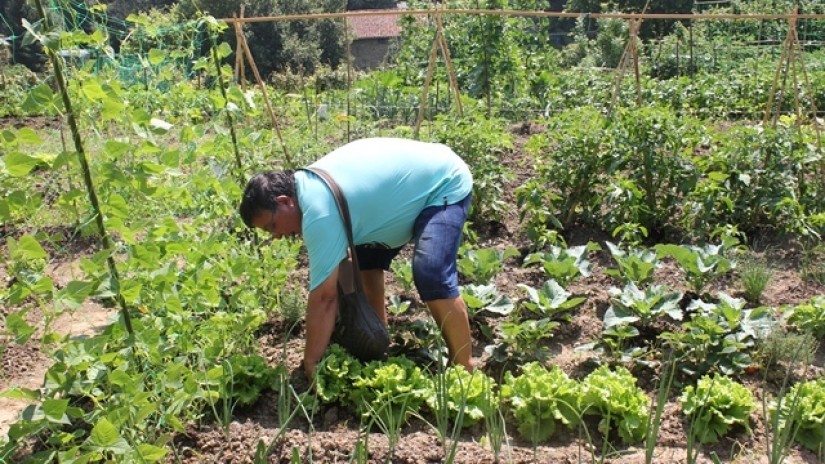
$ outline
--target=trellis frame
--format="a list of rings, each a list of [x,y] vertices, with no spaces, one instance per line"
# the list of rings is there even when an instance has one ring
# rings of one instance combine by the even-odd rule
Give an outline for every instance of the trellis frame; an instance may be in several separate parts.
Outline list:
[[[431,8],[411,10],[368,10],[341,12],[297,14],[275,16],[220,18],[228,24],[302,20],[345,19],[353,17],[378,16],[430,16],[435,18],[435,35],[429,59],[428,68],[414,133],[418,135],[428,91],[438,50],[441,49],[447,65],[451,88],[456,93],[457,111],[463,116],[457,83],[443,30],[442,18],[446,15],[481,15],[504,16],[560,18],[578,18],[584,16],[595,19],[621,19],[629,21],[630,36],[625,53],[616,71],[616,87],[610,107],[611,112],[617,99],[619,86],[628,63],[632,60],[636,77],[637,104],[641,105],[641,97],[640,78],[638,74],[638,30],[643,20],[671,20],[688,21],[704,19],[723,20],[786,20],[792,25],[776,75],[782,67],[781,61],[786,58],[789,45],[797,48],[801,58],[802,52],[795,26],[799,20],[825,20],[825,14],[799,14],[798,9],[792,13],[776,14],[732,14],[726,13],[714,14],[702,13],[680,14],[650,13],[576,13],[555,11],[464,9]],[[776,89],[775,81],[766,112],[766,118],[771,108]],[[819,127],[814,109],[814,122],[817,138],[817,143],[821,145]],[[810,89],[810,84],[803,65],[803,73]],[[795,42],[791,40],[791,33],[795,38]],[[348,78],[348,87],[352,84]]]

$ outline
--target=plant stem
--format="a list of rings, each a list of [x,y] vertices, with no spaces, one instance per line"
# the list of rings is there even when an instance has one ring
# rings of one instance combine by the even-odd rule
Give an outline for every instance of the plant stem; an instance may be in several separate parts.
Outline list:
[[[224,108],[230,132],[236,163],[238,181],[242,188],[244,184],[243,169],[243,164],[241,159],[235,126],[234,119],[231,113],[228,109],[229,100],[226,90],[222,67],[217,52],[217,46],[214,33],[210,35],[212,43],[211,54],[216,70],[218,80],[218,84],[224,101]]]
[[[76,117],[64,76],[61,62],[54,50],[44,47],[54,68],[54,73],[63,102],[82,172],[88,196],[94,212],[96,224],[105,250],[112,251],[112,244],[103,221],[103,215],[97,195],[83,144],[81,139]],[[113,256],[109,254],[107,262],[112,281],[112,290],[118,303],[128,333],[132,337],[133,331],[130,315],[126,306],[126,302],[120,291],[120,279]],[[35,0],[39,12],[47,28],[51,26],[41,0]]]

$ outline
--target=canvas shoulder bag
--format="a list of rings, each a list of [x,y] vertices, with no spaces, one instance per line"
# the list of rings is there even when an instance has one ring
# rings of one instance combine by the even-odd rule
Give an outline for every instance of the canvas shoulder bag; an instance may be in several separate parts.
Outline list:
[[[338,281],[338,298],[339,306],[332,341],[344,347],[349,353],[363,361],[368,361],[386,358],[389,345],[389,337],[387,329],[368,301],[365,294],[353,238],[350,214],[346,200],[338,185],[327,172],[319,168],[306,168],[306,170],[318,175],[326,184],[335,198],[347,235],[350,259],[344,259],[339,266]]]

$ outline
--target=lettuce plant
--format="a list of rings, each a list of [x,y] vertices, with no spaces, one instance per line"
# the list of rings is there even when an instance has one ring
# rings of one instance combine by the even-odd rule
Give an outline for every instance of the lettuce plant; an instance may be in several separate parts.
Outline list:
[[[581,383],[581,411],[585,414],[602,416],[599,425],[599,431],[606,436],[612,428],[616,429],[622,441],[627,444],[640,442],[645,436],[647,432],[650,401],[642,389],[636,385],[636,378],[625,368],[620,366],[611,371],[608,367],[603,365],[587,376]]]
[[[232,389],[231,387],[232,397],[237,398],[239,405],[249,405],[255,402],[258,398],[263,390],[271,388],[274,384],[277,376],[277,370],[268,366],[264,358],[256,354],[250,355],[235,355],[229,358],[229,363],[232,369],[231,376]]]
[[[707,375],[700,378],[696,386],[687,386],[679,399],[684,414],[691,419],[691,432],[702,443],[715,443],[723,436],[727,434],[733,426],[740,425],[749,430],[749,416],[757,407],[753,394],[748,388],[724,375],[714,374],[713,378]]]
[[[386,362],[378,361],[373,361],[363,366],[359,374],[355,378],[350,387],[351,391],[350,397],[353,403],[362,415],[368,415],[373,411],[379,416],[378,420],[386,424],[402,424],[408,416],[418,413],[433,391],[432,380],[412,361],[404,357],[390,357]]]
[[[491,414],[498,409],[498,400],[494,392],[496,384],[493,379],[479,371],[471,373],[462,367],[451,366],[438,375],[442,375],[443,387],[440,393],[436,387],[432,393],[427,395],[426,401],[431,410],[438,414],[438,408],[445,408],[451,420],[456,420],[462,414],[462,426],[467,427],[479,422],[487,415]],[[440,380],[436,378],[436,383]],[[439,397],[439,393],[443,394]]]
[[[328,403],[339,401],[343,403],[349,399],[353,382],[359,376],[363,366],[361,362],[343,349],[340,345],[332,344],[328,350],[326,355],[317,368],[315,377],[316,385],[316,391],[321,401]]]
[[[825,297],[821,296],[816,296],[807,303],[800,304],[792,308],[787,319],[788,324],[797,328],[803,331],[808,331],[814,334],[817,338],[822,339],[825,335]]]
[[[501,387],[502,395],[517,423],[518,432],[525,438],[529,439],[535,443],[546,440],[554,434],[558,424],[570,427],[577,425],[580,420],[579,406],[580,392],[577,382],[569,378],[558,366],[554,366],[549,370],[537,362],[531,362],[522,366],[520,375],[514,376],[509,370],[505,375],[505,381]]]
[[[804,382],[794,385],[779,405],[775,403],[772,408],[772,414],[779,414],[779,430],[789,425],[795,432],[794,439],[813,452],[822,454],[825,449],[825,379],[816,379],[818,380]]]

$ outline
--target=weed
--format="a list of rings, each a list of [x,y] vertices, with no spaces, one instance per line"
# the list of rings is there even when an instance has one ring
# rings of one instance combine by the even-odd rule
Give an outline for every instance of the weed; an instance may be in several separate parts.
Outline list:
[[[772,276],[773,271],[763,258],[752,255],[739,260],[738,267],[738,274],[740,283],[743,289],[745,298],[750,302],[755,303],[759,303],[764,292]]]
[[[292,326],[303,319],[305,315],[306,305],[306,299],[301,291],[296,289],[283,289],[279,295],[278,300],[278,306],[280,314],[287,326]]]
[[[810,333],[794,333],[781,330],[773,330],[759,345],[755,357],[764,367],[768,371],[779,364],[807,366],[812,363],[819,343],[816,337]]]
[[[807,281],[816,283],[820,285],[825,285],[825,245],[818,244],[811,247],[805,247],[802,252],[800,268],[799,272],[802,278]]]

